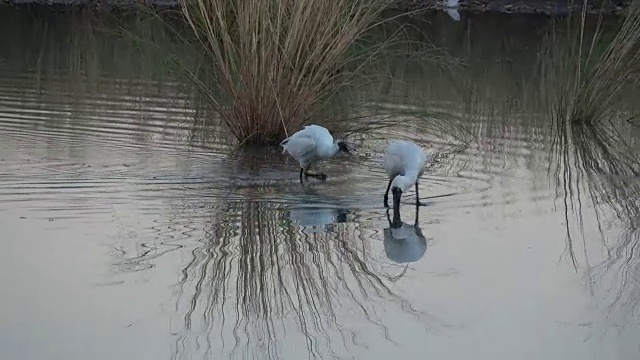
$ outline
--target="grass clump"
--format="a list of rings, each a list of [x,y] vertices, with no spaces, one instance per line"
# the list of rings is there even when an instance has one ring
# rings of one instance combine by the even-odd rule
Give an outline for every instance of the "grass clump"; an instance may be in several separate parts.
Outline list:
[[[209,81],[202,81],[201,77],[191,75],[234,137],[242,144],[275,144],[302,126],[349,78],[342,70],[354,59],[362,58],[363,54],[353,50],[354,43],[375,24],[376,19],[390,1],[383,0],[181,0],[181,10],[205,51],[206,59],[205,68],[209,70]]]
[[[579,19],[568,19],[566,32],[559,36],[552,30],[549,43],[542,56],[544,72],[543,77],[546,81],[543,88],[551,105],[552,115],[557,121],[591,124],[610,119],[623,94],[640,70],[640,0],[632,0],[623,16],[622,22],[612,38],[603,38],[602,15],[598,20],[592,35],[588,35],[586,5]]]

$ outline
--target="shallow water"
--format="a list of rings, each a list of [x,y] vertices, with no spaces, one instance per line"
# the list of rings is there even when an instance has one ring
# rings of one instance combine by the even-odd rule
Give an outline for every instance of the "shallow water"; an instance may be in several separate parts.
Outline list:
[[[638,242],[629,219],[605,209],[600,213],[607,242],[603,242],[591,203],[583,204],[584,236],[573,236],[574,263],[568,253],[567,230],[577,231],[577,223],[563,205],[566,199],[549,176],[553,135],[544,114],[516,105],[528,54],[519,54],[539,41],[541,18],[531,18],[536,30],[525,27],[523,17],[499,17],[502,26],[514,30],[499,45],[467,47],[466,54],[459,42],[486,44],[495,25],[479,25],[485,31],[471,31],[471,25],[484,20],[465,16],[459,24],[442,14],[433,17],[436,30],[455,39],[436,38],[454,53],[475,57],[485,70],[466,80],[478,84],[481,93],[507,100],[498,104],[469,105],[467,95],[441,77],[402,63],[394,68],[405,80],[381,86],[389,107],[410,103],[451,114],[469,137],[467,146],[451,151],[461,140],[446,128],[408,118],[402,127],[374,131],[357,139],[357,154],[320,165],[330,178],[324,183],[297,184],[297,164],[274,148],[237,150],[219,125],[199,126],[193,99],[181,84],[165,79],[126,51],[128,44],[104,41],[86,44],[71,35],[88,14],[44,16],[0,8],[0,23],[31,30],[11,38],[3,28],[0,44],[4,50],[0,59],[0,212],[1,243],[0,359],[196,359],[243,358],[466,359],[636,359],[640,353],[640,322],[637,310]],[[416,214],[411,191],[402,204],[402,229],[391,229],[381,200],[386,185],[380,158],[387,138],[408,138],[446,154],[421,178],[420,193],[427,205]],[[621,131],[637,150],[638,129],[630,124]]]

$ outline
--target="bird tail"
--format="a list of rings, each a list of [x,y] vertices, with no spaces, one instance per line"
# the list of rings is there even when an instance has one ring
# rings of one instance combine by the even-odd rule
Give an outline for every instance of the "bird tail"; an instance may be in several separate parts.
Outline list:
[[[287,138],[285,139],[278,145],[282,146],[283,149],[282,154],[285,154],[286,150],[286,145],[288,142],[290,138]]]

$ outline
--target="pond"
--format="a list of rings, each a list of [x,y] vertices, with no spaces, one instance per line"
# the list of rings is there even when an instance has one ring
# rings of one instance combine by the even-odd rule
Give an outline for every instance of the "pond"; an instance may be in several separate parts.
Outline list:
[[[329,179],[298,184],[298,164],[276,148],[238,149],[222,125],[205,111],[190,86],[170,75],[175,69],[158,59],[153,47],[117,34],[120,28],[114,17],[91,11],[32,11],[0,7],[0,285],[0,359],[284,359],[325,358],[382,359],[635,359],[640,356],[638,194],[637,159],[640,130],[632,120],[615,124],[621,141],[607,148],[610,159],[591,158],[591,164],[620,162],[618,170],[591,176],[587,167],[574,167],[575,149],[561,149],[549,115],[538,106],[539,84],[531,76],[549,18],[530,15],[462,14],[459,22],[442,13],[429,14],[424,30],[436,48],[426,57],[390,57],[379,69],[393,75],[362,89],[381,109],[408,108],[450,120],[434,121],[429,117],[397,117],[397,125],[350,134],[356,153],[320,164]],[[442,154],[420,180],[420,195],[427,205],[416,210],[411,191],[401,206],[402,229],[392,229],[381,200],[387,183],[381,158],[388,139],[411,139]],[[157,39],[165,35],[141,16],[124,16],[120,19],[132,33]],[[433,66],[434,55],[465,60],[466,67]],[[637,92],[621,105],[620,116],[638,111]],[[335,114],[361,110],[335,108]]]

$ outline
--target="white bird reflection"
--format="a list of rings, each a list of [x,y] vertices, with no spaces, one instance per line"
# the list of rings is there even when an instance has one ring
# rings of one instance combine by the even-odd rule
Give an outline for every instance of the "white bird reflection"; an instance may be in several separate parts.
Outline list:
[[[384,249],[387,257],[392,261],[399,263],[407,263],[419,261],[425,255],[427,247],[427,241],[419,225],[419,206],[415,206],[415,220],[413,225],[406,223],[401,220],[399,211],[394,211],[393,220],[389,217],[389,209],[387,209],[387,218],[389,223],[389,227],[384,229]]]
[[[458,21],[460,20],[460,15],[458,11],[459,0],[446,0],[445,11],[453,20]]]
[[[315,233],[331,231],[334,223],[344,223],[347,219],[347,210],[329,204],[319,203],[312,203],[308,204],[299,204],[290,206],[288,213],[290,220],[297,225],[304,227],[307,231]]]
[[[321,233],[334,231],[334,224],[347,222],[347,215],[352,211],[338,198],[322,192],[310,187],[304,187],[297,189],[291,189],[284,199],[287,201],[286,210],[287,216],[291,223],[301,228],[304,233]]]

